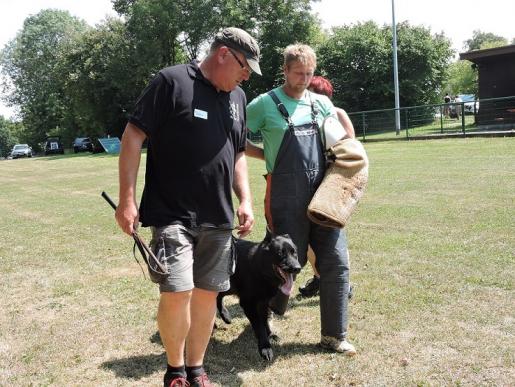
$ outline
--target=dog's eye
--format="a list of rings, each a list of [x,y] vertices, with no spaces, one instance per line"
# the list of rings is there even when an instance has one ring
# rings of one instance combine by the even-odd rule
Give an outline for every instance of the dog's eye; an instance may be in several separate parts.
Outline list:
[[[281,250],[280,255],[282,257],[287,257],[291,255],[294,255],[295,253],[296,252],[292,249],[288,249],[290,250]]]

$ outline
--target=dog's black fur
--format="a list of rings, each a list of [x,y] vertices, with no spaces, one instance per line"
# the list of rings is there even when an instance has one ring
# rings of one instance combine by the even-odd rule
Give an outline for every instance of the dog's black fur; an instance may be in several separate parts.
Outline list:
[[[235,242],[237,257],[235,273],[230,278],[231,285],[230,290],[219,294],[217,300],[217,308],[222,319],[227,323],[231,323],[231,316],[223,304],[223,296],[230,294],[235,294],[239,297],[240,305],[251,324],[258,342],[258,349],[261,356],[268,361],[273,360],[273,353],[270,342],[271,330],[268,322],[269,308],[269,301],[280,291],[287,292],[291,291],[293,280],[292,276],[300,272],[301,268],[298,259],[296,246],[288,235],[272,235],[268,232],[266,238],[260,243],[251,242],[239,239]]]

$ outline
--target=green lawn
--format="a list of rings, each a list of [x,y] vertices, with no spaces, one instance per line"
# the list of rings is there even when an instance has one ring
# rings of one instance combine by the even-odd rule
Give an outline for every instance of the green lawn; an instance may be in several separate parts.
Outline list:
[[[318,349],[319,334],[318,298],[293,302],[285,318],[274,321],[282,341],[275,346],[276,360],[271,366],[261,362],[249,323],[229,296],[226,301],[235,319],[231,326],[219,321],[208,350],[206,366],[213,381],[222,386],[345,386],[512,385],[515,378],[515,138],[509,138],[366,143],[371,164],[369,187],[348,227],[352,267],[351,276],[355,294],[350,304],[350,340],[356,345],[359,355],[350,359]],[[117,201],[117,156],[83,154],[0,161],[0,386],[50,385],[57,386],[161,386],[166,360],[156,332],[155,318],[158,295],[156,287],[143,277],[132,257],[132,242],[117,229],[111,209],[100,196],[104,189]],[[251,238],[258,241],[264,234],[262,203],[264,191],[264,164],[251,159],[249,163],[257,224]],[[297,281],[302,284],[311,274],[307,267]]]

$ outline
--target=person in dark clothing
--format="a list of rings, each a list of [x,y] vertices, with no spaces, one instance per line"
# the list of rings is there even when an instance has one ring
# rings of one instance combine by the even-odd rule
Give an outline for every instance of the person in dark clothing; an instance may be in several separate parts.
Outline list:
[[[450,107],[449,105],[451,101],[451,96],[450,98],[449,93],[446,93],[445,97],[444,98],[444,104],[445,102],[444,111],[444,116],[447,118],[449,118],[450,112]]]
[[[251,231],[254,222],[245,156],[246,126],[246,96],[239,86],[241,82],[248,80],[252,71],[260,74],[258,44],[248,33],[238,28],[226,28],[216,36],[205,59],[162,69],[141,94],[123,134],[119,164],[119,203],[116,213],[116,221],[125,233],[131,235],[141,220],[142,226],[151,228],[152,236],[151,247],[167,271],[159,273],[149,268],[150,278],[160,286],[160,298],[157,319],[160,335],[166,351],[168,367],[164,377],[164,387],[187,386],[212,386],[203,368],[204,358],[215,318],[217,293],[229,289],[229,278],[234,269],[234,257],[232,249],[233,209],[231,189],[240,200],[236,213],[239,224],[236,228],[240,237],[244,237]],[[144,188],[139,211],[136,202],[136,183],[142,144],[148,138],[148,145]]]
[[[316,67],[316,56],[312,48],[306,45],[297,44],[285,47],[283,70],[285,80],[283,85],[257,97],[247,105],[247,127],[254,133],[261,133],[263,140],[263,148],[247,143],[247,155],[265,160],[267,172],[267,186],[265,198],[265,215],[269,229],[274,233],[288,234],[296,244],[300,265],[306,265],[308,244],[317,256],[316,267],[320,275],[321,347],[351,356],[356,354],[355,348],[347,339],[348,313],[349,269],[346,237],[343,230],[324,227],[311,222],[306,214],[309,203],[324,176],[326,163],[319,127],[327,116],[337,117],[334,106],[327,96],[310,92],[308,88]],[[274,313],[282,314],[286,310],[287,300],[276,297],[269,306]]]

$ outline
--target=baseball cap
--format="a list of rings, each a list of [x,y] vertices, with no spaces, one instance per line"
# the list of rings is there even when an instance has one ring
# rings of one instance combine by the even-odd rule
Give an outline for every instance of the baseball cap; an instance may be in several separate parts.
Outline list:
[[[244,54],[250,68],[259,75],[262,75],[259,64],[260,52],[259,46],[253,37],[243,30],[235,27],[228,27],[219,32],[215,37],[215,41],[219,42]]]

